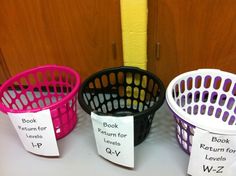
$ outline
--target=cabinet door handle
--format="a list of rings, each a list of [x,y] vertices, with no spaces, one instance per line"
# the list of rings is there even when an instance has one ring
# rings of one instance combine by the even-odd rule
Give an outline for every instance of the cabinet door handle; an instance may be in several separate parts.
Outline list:
[[[157,42],[155,45],[155,56],[156,60],[159,60],[160,58],[160,42]]]
[[[112,44],[112,51],[113,59],[115,59],[116,61],[117,55],[117,50],[116,43],[114,41]]]

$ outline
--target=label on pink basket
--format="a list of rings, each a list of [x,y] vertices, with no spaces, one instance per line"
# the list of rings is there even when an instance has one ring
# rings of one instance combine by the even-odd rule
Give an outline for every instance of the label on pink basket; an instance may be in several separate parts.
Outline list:
[[[188,174],[195,176],[235,176],[236,166],[236,135],[224,135],[212,133],[196,128],[194,134],[191,154],[188,169]]]
[[[34,113],[8,113],[9,117],[23,144],[26,150],[33,153],[38,155],[49,156],[59,156],[59,153],[57,143],[51,118],[51,115],[49,110],[45,110]]]
[[[118,117],[110,116],[103,116],[92,113],[91,115],[94,133],[98,152],[101,156],[110,161],[120,165],[133,168],[134,166],[134,137],[133,130],[134,132],[133,123],[133,116]]]

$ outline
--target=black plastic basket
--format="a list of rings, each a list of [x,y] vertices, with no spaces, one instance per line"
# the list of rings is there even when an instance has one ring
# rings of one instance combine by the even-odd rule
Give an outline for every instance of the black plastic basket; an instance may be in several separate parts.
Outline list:
[[[84,81],[80,88],[79,95],[79,102],[81,106],[89,115],[92,111],[104,115],[120,116],[133,115],[134,117],[134,145],[138,145],[145,139],[148,134],[150,130],[153,118],[156,111],[163,103],[164,99],[165,91],[162,81],[150,72],[134,67],[117,67],[103,70],[92,75]]]

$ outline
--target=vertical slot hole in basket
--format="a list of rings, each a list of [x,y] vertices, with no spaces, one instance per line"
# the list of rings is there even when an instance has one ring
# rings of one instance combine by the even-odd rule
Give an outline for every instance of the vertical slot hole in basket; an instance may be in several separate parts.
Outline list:
[[[200,112],[203,116],[206,112],[206,105],[202,105],[201,108]]]
[[[29,101],[33,101],[34,100],[34,96],[31,91],[27,91],[26,94],[27,97]]]
[[[8,103],[11,104],[12,103],[12,99],[11,98],[7,92],[5,92],[4,91],[3,96]]]
[[[136,73],[134,77],[134,82],[136,86],[139,86],[140,85],[141,75],[137,73]]]
[[[229,114],[226,110],[223,114],[222,119],[225,123],[226,122],[229,116]]]
[[[111,85],[115,85],[117,83],[115,73],[114,74],[113,72],[109,74],[109,81]]]
[[[94,101],[90,101],[90,106],[92,110],[95,110],[95,106],[93,102]]]
[[[7,92],[12,99],[15,99],[16,97],[16,93],[15,89],[11,89],[11,87],[8,87],[8,91]]]
[[[43,76],[41,72],[38,72],[36,73],[37,81],[39,84],[43,82]]]
[[[9,108],[10,107],[8,102],[6,101],[4,97],[2,97],[1,100],[4,106],[5,106]]]
[[[133,100],[133,109],[136,110],[137,110],[138,105],[138,101],[137,100]]]
[[[20,79],[20,83],[22,88],[27,89],[29,85],[26,79],[27,78],[21,77]]]
[[[231,110],[234,105],[235,101],[234,98],[230,97],[228,101],[227,106],[228,110]]]
[[[124,73],[123,72],[119,72],[117,75],[118,79],[117,77],[118,81],[118,82],[121,86],[122,85],[125,83]]]
[[[219,89],[221,85],[221,79],[222,81],[221,77],[217,76],[214,80],[214,86],[213,84],[214,89]]]
[[[126,99],[126,108],[130,109],[131,107],[131,99]]]
[[[23,107],[22,102],[18,99],[16,99],[15,103],[18,108],[16,109],[21,110],[23,109]]]
[[[187,113],[191,115],[192,113],[192,107],[190,105],[187,109]]]
[[[223,90],[226,92],[228,92],[230,89],[232,83],[230,79],[226,79],[223,86]]]
[[[182,95],[181,98],[181,106],[184,107],[185,105],[185,99],[186,99],[184,95]]]
[[[97,96],[96,95],[93,97],[93,101],[94,103],[96,108],[99,107],[99,101]]]
[[[57,101],[57,98],[54,96],[51,97],[51,102],[54,103],[58,102]]]
[[[133,96],[136,100],[139,96],[139,88],[137,87],[136,86],[133,90]]]
[[[184,142],[185,141],[187,141],[188,137],[187,132],[184,130],[182,130],[182,134]]]
[[[116,99],[112,101],[114,102],[113,103],[114,109],[118,109],[119,107],[118,100]]]
[[[232,91],[233,96],[236,96],[236,83],[235,83],[233,88]]]
[[[146,88],[147,86],[147,77],[148,76],[144,75],[143,74],[141,84],[143,88]]]
[[[95,87],[93,82],[90,82],[88,88],[89,89],[94,89]]]
[[[38,103],[39,107],[43,108],[44,107],[45,107],[44,103],[42,99],[41,99],[37,101],[39,102]]]
[[[187,101],[188,104],[192,103],[192,93],[188,93],[187,98],[188,96]]]
[[[100,93],[98,94],[97,94],[99,102],[102,104],[105,100],[105,96],[107,96],[101,93]]]
[[[222,111],[221,108],[217,108],[216,110],[215,117],[218,118],[220,117]]]
[[[224,105],[227,97],[225,94],[222,94],[219,99],[219,105],[222,106]]]
[[[146,92],[145,102],[149,102],[150,104],[151,98],[151,94],[148,92]]]
[[[140,100],[143,101],[144,101],[146,96],[145,95],[146,93],[144,89],[143,88],[140,92]]]
[[[197,90],[194,94],[194,101],[197,102],[199,101],[200,96],[200,92],[198,91]]]
[[[209,75],[205,77],[204,82],[204,86],[205,88],[209,88],[211,84],[211,79],[212,81],[211,75],[210,77]]]
[[[46,97],[44,100],[44,104],[47,106],[49,106],[51,104],[50,99],[51,98]]]
[[[180,83],[180,89],[181,93],[185,92],[185,81],[183,79]]]
[[[131,97],[132,95],[132,87],[131,86],[127,86],[126,89],[126,95],[127,97]]]
[[[123,98],[119,100],[120,107],[122,110],[125,106],[125,100]]]
[[[95,85],[94,89],[96,89],[93,91],[97,91],[97,89],[101,89],[101,82],[99,78],[96,78],[94,82],[94,87]]]
[[[193,108],[193,113],[194,115],[198,114],[198,105],[195,105]]]
[[[107,75],[103,75],[101,78],[102,85],[103,87],[107,87],[109,84]]]
[[[176,96],[175,98],[175,95],[174,90],[172,90],[172,96],[175,101]]]
[[[143,109],[143,103],[141,102],[139,102],[138,107],[139,112],[141,112]]]
[[[62,92],[62,90],[60,84],[57,83],[56,86],[56,90],[57,94],[61,94]]]
[[[111,101],[108,101],[107,103],[108,111],[111,112],[112,112],[113,109]]]
[[[193,83],[193,79],[191,77],[187,79],[187,89],[190,90],[192,89]]]
[[[63,83],[66,83],[67,79],[67,74],[65,72],[61,72],[61,79]],[[47,73],[47,77],[49,82],[52,80],[50,71],[46,71],[49,73]]]
[[[107,94],[109,93],[105,94],[104,95],[106,100],[110,100],[111,98],[111,94]]]
[[[91,100],[91,95],[88,93],[83,93],[83,99],[84,99],[86,104],[88,105],[89,103],[90,98]]]
[[[32,74],[29,74],[27,78],[28,79],[29,85],[34,86],[36,83],[36,75]]]
[[[209,93],[208,91],[204,91],[202,95],[202,102],[207,102],[208,101]]]
[[[175,94],[177,98],[179,95],[179,88],[178,84],[176,84],[175,89]]]
[[[201,76],[197,76],[195,79],[195,88],[200,88],[201,86],[202,79]]]
[[[214,107],[213,106],[209,106],[208,113],[209,116],[213,115]]]
[[[235,116],[233,114],[230,118],[230,120],[228,122],[229,125],[233,125],[235,121]]]
[[[124,97],[124,86],[119,86],[118,90],[119,94],[120,97]]]
[[[108,112],[107,109],[106,105],[104,103],[102,106],[102,111],[103,113],[107,113]]]
[[[180,100],[178,98],[176,102],[179,107],[180,105]]]
[[[12,104],[11,109],[16,110],[18,110],[18,107],[14,104]]]
[[[132,73],[128,72],[127,74],[126,72],[126,83],[128,84],[132,84],[133,80]]]
[[[53,77],[54,81],[59,82],[60,80],[60,74],[58,70],[55,70],[54,73],[54,79]],[[71,79],[69,80],[71,81]],[[69,83],[71,84],[71,82]]]
[[[35,97],[40,98],[41,96],[40,91],[39,93],[39,88],[36,87],[33,89]]]
[[[217,100],[218,96],[217,92],[212,92],[210,102],[214,104]]]
[[[20,99],[23,104],[23,105],[27,105],[28,103],[28,101],[25,95],[23,93],[20,97]]]
[[[154,83],[153,79],[149,79],[148,84],[148,90],[149,92],[153,92],[154,87]]]

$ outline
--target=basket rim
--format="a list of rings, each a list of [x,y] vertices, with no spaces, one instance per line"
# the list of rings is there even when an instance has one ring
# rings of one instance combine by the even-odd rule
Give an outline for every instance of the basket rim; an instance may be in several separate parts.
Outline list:
[[[22,75],[29,74],[33,71],[39,71],[46,68],[53,69],[62,69],[72,73],[75,77],[76,81],[76,83],[74,87],[70,93],[69,93],[64,97],[60,100],[47,106],[31,109],[27,110],[29,109],[16,110],[9,108],[4,105],[3,104],[1,100],[0,101],[0,111],[2,111],[4,113],[31,113],[41,111],[46,109],[50,109],[50,110],[62,105],[63,104],[71,99],[77,92],[79,88],[81,81],[80,74],[73,69],[69,67],[65,66],[49,64],[47,65],[39,66],[28,69],[13,76],[3,83],[0,88],[0,92],[5,91],[6,86],[7,86],[13,81],[15,81],[15,79],[20,78]]]
[[[212,123],[211,125],[204,123],[207,121],[200,120],[196,120],[196,118],[194,118],[189,114],[182,109],[182,108],[177,105],[172,96],[172,89],[179,80],[184,77],[187,76],[194,74],[199,74],[204,73],[204,74],[221,76],[224,75],[235,80],[236,80],[236,75],[232,73],[224,71],[222,71],[218,69],[197,69],[199,70],[195,70],[183,73],[177,76],[171,81],[167,87],[166,92],[166,100],[168,105],[173,113],[177,115],[180,119],[198,128],[214,133],[223,134],[227,134],[236,135],[236,128],[234,125],[220,126],[214,126]],[[211,117],[207,115],[206,117]]]
[[[113,67],[104,69],[94,73],[87,78],[81,85],[79,92],[79,102],[84,111],[91,115],[91,112],[96,112],[87,106],[87,105],[84,100],[83,95],[83,90],[87,84],[95,78],[97,77],[97,74],[102,74],[110,72],[117,72],[122,71],[123,73],[124,69],[126,71],[136,71],[141,72],[153,78],[157,82],[159,87],[160,87],[160,93],[158,101],[153,104],[153,106],[145,110],[131,115],[135,116],[133,117],[141,116],[152,113],[159,109],[163,103],[164,102],[165,94],[165,88],[163,83],[157,76],[152,73],[145,70],[141,69],[137,67],[129,66],[122,66],[118,67]],[[99,112],[100,115],[108,116],[107,115],[117,116],[121,117],[119,115],[115,115],[111,113],[107,113]]]

